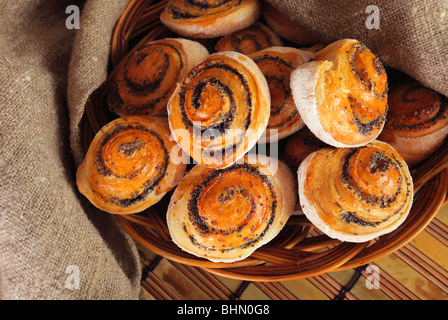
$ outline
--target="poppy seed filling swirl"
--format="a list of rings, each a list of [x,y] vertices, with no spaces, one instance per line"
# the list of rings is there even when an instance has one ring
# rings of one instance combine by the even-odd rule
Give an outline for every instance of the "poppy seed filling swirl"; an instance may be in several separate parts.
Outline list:
[[[185,222],[182,229],[189,234],[189,238],[193,245],[211,251],[219,250],[223,252],[238,249],[244,249],[254,245],[264,237],[269,230],[275,218],[277,209],[277,195],[270,177],[264,175],[254,166],[247,164],[236,164],[225,169],[209,171],[207,175],[196,185],[191,193],[187,203],[188,211],[188,221],[194,228],[196,234],[190,234]],[[232,203],[248,202],[245,210],[237,213],[236,224],[229,223],[225,210],[231,210]],[[234,173],[243,176],[247,176],[247,186],[240,184],[233,184],[221,189],[220,183],[225,179],[230,179]],[[235,241],[219,247],[215,238],[233,236]],[[220,207],[216,212],[207,211],[207,202],[212,202],[214,198]],[[266,221],[260,226],[255,226],[260,221]],[[259,201],[262,197],[263,203],[261,207]],[[251,188],[254,184],[258,187]],[[262,185],[262,190],[257,188]],[[261,191],[266,194],[260,194]]]
[[[105,134],[95,155],[95,164],[98,174],[104,177],[112,177],[115,179],[124,179],[133,180],[137,175],[141,173],[141,168],[137,168],[135,172],[131,174],[127,174],[123,176],[112,170],[105,162],[103,152],[104,146],[116,136],[120,133],[130,130],[137,130],[152,135],[157,141],[161,148],[163,160],[161,165],[156,167],[157,174],[155,176],[143,183],[144,188],[141,192],[135,191],[130,198],[124,198],[124,199],[112,196],[108,201],[123,207],[127,207],[132,205],[139,201],[144,200],[147,195],[151,193],[154,189],[165,176],[167,171],[169,160],[169,155],[164,142],[157,132],[154,131],[139,125],[118,125],[109,133]],[[130,157],[133,153],[138,151],[146,146],[146,143],[137,137],[134,143],[126,143],[120,144],[119,151],[124,154],[126,158]]]
[[[206,0],[181,0],[179,1],[174,1],[170,4],[169,11],[172,17],[177,20],[190,19],[195,19],[203,17],[208,16],[225,13],[227,11],[239,6],[243,0],[212,0],[214,1]]]
[[[353,162],[358,160],[357,155],[361,150],[370,148],[367,146],[352,149],[345,157],[342,165],[341,180],[344,185],[350,190],[362,201],[371,206],[377,206],[382,209],[388,208],[397,203],[397,198],[403,191],[402,189],[405,184],[407,187],[406,194],[406,198],[410,198],[411,192],[409,187],[410,183],[405,175],[398,175],[396,183],[396,191],[391,194],[387,194],[380,196],[373,194],[369,194],[357,186],[356,182],[350,171],[354,165]],[[364,166],[369,175],[379,175],[384,176],[390,170],[402,171],[401,162],[392,154],[388,156],[381,152],[377,151],[371,155],[369,163]],[[353,223],[362,226],[369,226],[374,227],[385,222],[393,216],[402,212],[406,202],[404,202],[386,217],[380,221],[368,221],[358,216],[356,212],[347,212],[340,208],[341,219],[347,223]],[[403,182],[403,176],[406,181]]]
[[[236,69],[221,62],[205,62],[192,69],[182,83],[179,95],[179,103],[182,116],[182,121],[186,129],[191,133],[193,132],[193,126],[199,124],[191,119],[191,112],[186,112],[190,105],[195,110],[199,110],[202,108],[201,99],[202,96],[207,94],[206,86],[216,88],[218,93],[222,96],[224,101],[228,101],[227,114],[220,112],[218,116],[213,112],[210,117],[215,116],[216,119],[212,126],[204,126],[200,120],[200,131],[203,132],[208,129],[217,129],[221,134],[225,134],[225,130],[230,127],[238,110],[238,105],[232,89],[234,85],[226,84],[216,77],[202,77],[202,73],[208,70],[216,69],[219,72],[224,72],[230,74],[233,79],[237,79],[239,84],[244,88],[244,101],[248,110],[244,122],[244,130],[247,130],[251,122],[252,102],[251,98],[252,94],[251,90],[243,74]],[[187,100],[187,92],[193,90],[192,100]],[[194,79],[199,79],[197,84],[193,85],[191,84]]]

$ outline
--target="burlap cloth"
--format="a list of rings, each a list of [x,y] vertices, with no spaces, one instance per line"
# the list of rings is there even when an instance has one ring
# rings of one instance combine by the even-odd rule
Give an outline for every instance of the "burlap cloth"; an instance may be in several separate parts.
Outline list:
[[[88,96],[106,80],[111,34],[115,23],[129,0],[89,0],[85,1],[39,0],[3,0],[0,4],[0,168],[0,299],[137,299],[141,274],[137,249],[134,243],[111,215],[96,210],[78,192],[75,183],[75,171],[83,157],[80,124]],[[276,6],[327,41],[348,37],[360,39],[379,56],[385,64],[402,70],[428,86],[448,96],[448,66],[447,1],[290,1],[271,0]],[[76,5],[82,10],[80,30],[66,29],[66,8],[70,5]],[[376,4],[380,11],[380,29],[366,29],[365,22],[367,17],[366,6]]]

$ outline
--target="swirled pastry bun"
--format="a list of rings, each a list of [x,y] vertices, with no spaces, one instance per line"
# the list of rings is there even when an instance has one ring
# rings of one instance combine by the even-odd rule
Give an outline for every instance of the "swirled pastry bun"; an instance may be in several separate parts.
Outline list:
[[[236,51],[247,55],[270,47],[278,46],[282,46],[283,44],[282,40],[268,27],[260,22],[257,21],[249,27],[241,30],[236,31],[219,39],[215,46],[215,50],[218,52],[225,51]]]
[[[170,126],[173,136],[182,149],[200,164],[219,169],[224,168],[234,163],[253,147],[266,129],[269,120],[270,110],[270,97],[268,84],[263,74],[254,61],[245,55],[235,52],[228,51],[211,54],[191,70],[177,86],[167,105]]]
[[[407,165],[398,152],[385,142],[374,141],[362,147],[348,148],[321,149],[309,155],[300,165],[298,172],[298,178],[299,200],[303,211],[307,218],[319,229],[329,237],[349,242],[365,242],[395,230],[405,221],[411,208],[413,199],[413,186],[412,179]]]
[[[388,83],[386,73],[382,64],[368,48],[357,40],[343,39],[329,45],[316,53],[313,60],[297,67],[291,74],[291,88],[294,100],[305,124],[317,137],[326,143],[335,147],[354,147],[361,146],[377,138],[384,126],[387,112],[387,103]]]
[[[317,44],[322,41],[317,35],[301,26],[297,22],[293,21],[287,16],[280,12],[279,10],[269,3],[263,0],[263,5],[262,16],[265,21],[270,28],[277,34],[283,38],[296,44],[303,46],[308,46]]]
[[[299,112],[291,93],[290,84],[290,80],[291,72],[297,67],[307,62],[313,57],[313,53],[290,47],[277,47],[271,47],[252,53],[248,55],[258,66],[264,75],[268,83],[271,100],[271,111],[266,134],[261,137],[259,142],[274,142],[289,136],[304,127],[304,123]]]
[[[171,155],[171,150],[176,144],[171,137],[167,119],[163,117],[130,116],[116,119],[103,127],[93,139],[83,162],[78,169],[76,178],[79,191],[101,210],[114,214],[128,214],[140,212],[158,202],[167,192],[172,190],[183,177],[188,159],[182,155],[175,159]]]
[[[247,27],[253,24],[261,16],[261,5],[258,0],[228,0],[224,1],[202,0],[171,0],[166,6],[160,17],[161,22],[172,31],[182,36],[192,38],[213,38],[222,36]]]
[[[444,142],[448,134],[448,103],[445,97],[415,81],[406,81],[391,88],[389,96],[389,109],[386,124],[379,138],[393,146],[400,154],[411,168],[421,163],[437,150]]]
[[[289,165],[294,167],[298,167],[303,160],[310,154],[314,152],[323,148],[331,148],[331,147],[319,139],[310,131],[306,127],[289,137],[285,145],[284,153],[285,162]]]
[[[175,189],[168,208],[167,217],[167,223],[172,240],[182,249],[196,256],[204,258],[214,262],[232,262],[242,260],[249,256],[258,248],[264,245],[277,236],[293,212],[297,197],[297,185],[289,168],[280,161],[260,155],[248,154],[240,161],[227,168],[220,170],[216,170],[200,165],[195,166],[184,178]]]
[[[120,116],[139,115],[166,115],[166,104],[171,95],[174,90],[176,83],[181,80],[192,67],[209,54],[208,50],[200,43],[186,39],[178,38],[169,38],[151,41],[141,46],[129,54],[125,59],[123,63],[119,66],[108,94],[108,104],[110,110]]]

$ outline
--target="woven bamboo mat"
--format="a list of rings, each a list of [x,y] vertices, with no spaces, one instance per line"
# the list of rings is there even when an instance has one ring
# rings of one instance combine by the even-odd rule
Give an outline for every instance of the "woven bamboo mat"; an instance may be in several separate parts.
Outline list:
[[[343,300],[448,300],[448,205],[442,208],[430,224],[410,242],[399,250],[370,264],[353,269],[338,271],[310,278],[278,282],[251,282],[224,278],[209,273],[199,268],[184,265],[167,260],[144,248],[140,247],[143,274],[141,285],[141,298],[151,300]]]

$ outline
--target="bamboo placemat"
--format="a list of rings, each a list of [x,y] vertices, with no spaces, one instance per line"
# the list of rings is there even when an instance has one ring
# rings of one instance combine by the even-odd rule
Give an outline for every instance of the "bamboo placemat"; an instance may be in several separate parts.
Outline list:
[[[311,278],[276,282],[251,282],[225,278],[211,274],[199,268],[184,265],[163,258],[143,247],[139,247],[143,273],[141,285],[141,298],[151,300],[339,300],[448,300],[448,206],[443,206],[430,224],[410,242],[397,251],[369,264],[353,269],[332,272]]]

